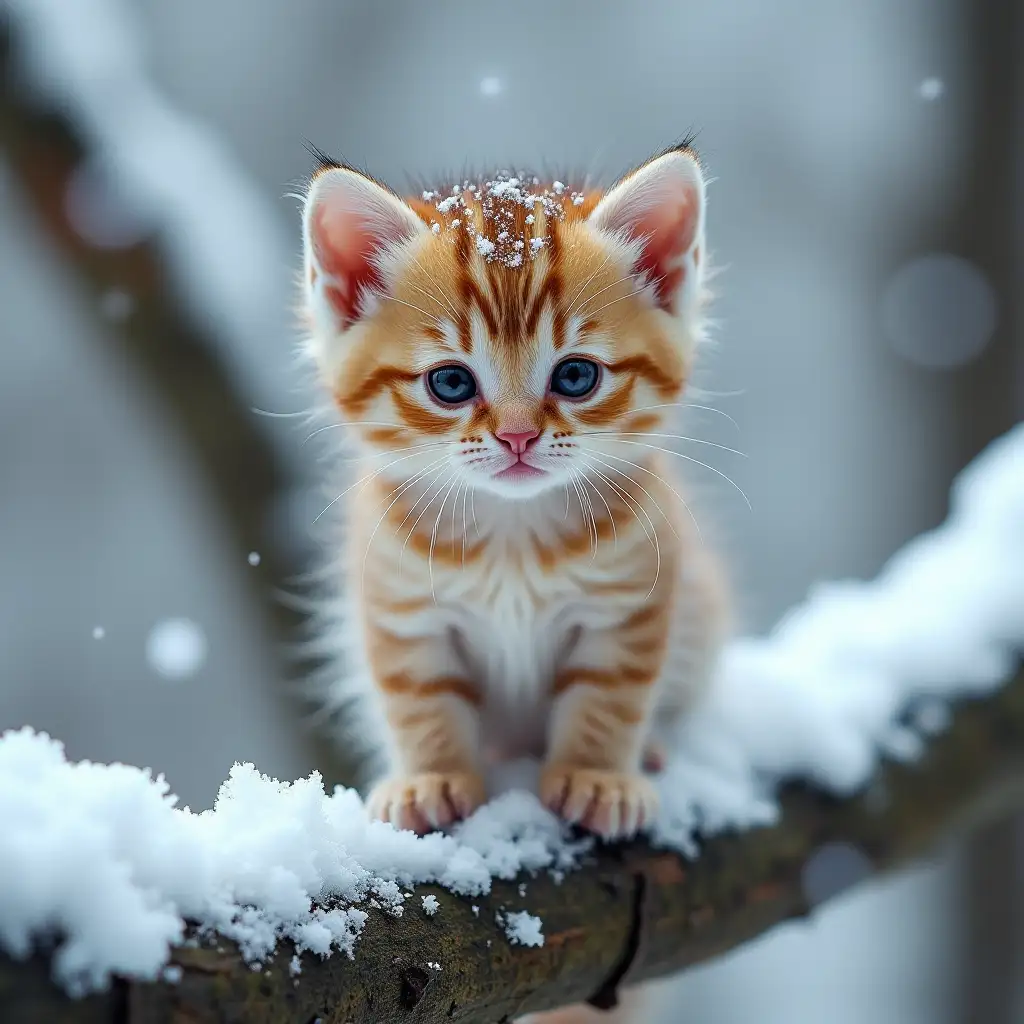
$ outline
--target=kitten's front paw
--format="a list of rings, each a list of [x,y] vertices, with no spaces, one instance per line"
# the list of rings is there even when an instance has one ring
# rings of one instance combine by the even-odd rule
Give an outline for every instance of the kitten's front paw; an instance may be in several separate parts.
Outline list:
[[[622,772],[557,765],[545,767],[541,778],[540,795],[545,805],[568,822],[579,825],[609,840],[631,837],[653,818],[657,811],[658,799],[653,785],[642,775]]]
[[[375,785],[366,801],[371,818],[392,823],[399,829],[407,829],[423,834],[439,829],[468,816],[485,801],[484,781],[477,774],[468,772],[425,772],[385,779]]]

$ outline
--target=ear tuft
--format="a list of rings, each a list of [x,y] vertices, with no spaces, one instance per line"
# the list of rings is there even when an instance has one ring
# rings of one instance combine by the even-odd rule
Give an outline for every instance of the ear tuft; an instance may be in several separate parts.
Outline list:
[[[380,184],[346,167],[326,166],[315,174],[306,199],[304,214],[304,233],[307,293],[314,320],[329,316],[336,331],[345,330],[361,318],[369,300],[388,291],[387,258],[398,247],[426,231],[426,227],[408,205]]]
[[[704,179],[695,153],[688,145],[665,152],[630,174],[606,194],[591,213],[589,221],[593,227],[623,239],[635,248],[634,270],[643,285],[651,287],[655,305],[671,314],[681,313],[698,293],[702,267],[701,253],[704,227],[705,195]]]

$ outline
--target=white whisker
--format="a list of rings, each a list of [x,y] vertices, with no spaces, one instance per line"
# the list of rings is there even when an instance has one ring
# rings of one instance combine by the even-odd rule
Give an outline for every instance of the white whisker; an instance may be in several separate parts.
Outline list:
[[[609,522],[611,526],[613,534],[613,550],[617,550],[617,529],[614,516],[611,511],[610,507],[601,490],[592,483],[585,473],[582,476],[584,489],[589,484],[605,506]]]
[[[639,413],[656,409],[676,407],[683,408],[688,408],[713,413],[726,418],[737,430],[741,430],[736,420],[724,411],[711,406],[687,402],[671,402],[669,403],[664,403],[632,409],[631,414]]]
[[[705,445],[734,454],[744,458],[748,457],[745,453],[733,448],[714,442],[678,434],[638,431],[588,431],[579,433],[577,436],[618,436],[622,437],[637,436],[680,440]]]
[[[398,463],[414,457],[419,453],[415,452],[412,454],[403,456],[372,472],[361,477],[330,501],[313,520],[314,523],[350,491],[361,483],[365,484]],[[453,443],[448,441],[436,442],[439,447]]]
[[[434,473],[435,476],[441,472],[443,467],[439,465],[445,461],[442,457],[407,480],[383,499],[395,494],[394,498],[384,511],[377,521],[366,543],[361,570],[361,591],[365,591],[365,576],[367,561],[371,545],[379,528],[390,511],[400,499],[403,493],[421,479],[436,466]],[[426,489],[429,489],[429,482]]]
[[[614,299],[595,310],[587,308],[589,303],[593,302],[597,297],[611,289],[630,280],[634,275],[628,274],[605,286],[587,298],[578,312],[579,316],[593,317],[604,309],[611,305],[637,294],[635,289],[631,289],[627,294]]]
[[[592,452],[587,452],[588,457],[601,461],[608,468],[625,476],[633,482],[640,486],[629,474],[610,466],[603,462],[604,457],[623,463],[650,475],[659,481],[663,486],[667,487],[680,502],[686,510],[696,530],[702,545],[704,544],[703,536],[696,518],[689,505],[678,491],[660,475],[636,462],[603,452],[599,454]]]
[[[613,488],[626,503],[637,519],[655,550],[657,563],[655,578],[647,597],[651,597],[660,577],[661,559],[660,542],[657,535],[657,531],[649,515],[643,507],[617,484],[598,469],[591,467],[593,472],[607,484]],[[650,526],[650,533],[639,516],[638,511],[643,514]]]
[[[465,563],[466,545],[468,532],[467,523],[467,499],[472,489],[468,485],[463,494],[462,515],[462,558],[461,563],[464,568]]]
[[[732,487],[736,489],[744,500],[748,508],[752,511],[752,506],[745,492],[729,477],[718,469],[675,450],[655,445],[646,444],[617,437],[610,437],[606,439],[615,443],[636,445],[675,456],[702,467],[727,481]]]
[[[438,328],[443,330],[443,322],[437,317],[418,306],[405,300],[397,298],[393,295],[388,295],[385,301],[398,303],[414,310],[431,320]]]
[[[401,576],[404,562],[404,554],[409,541],[414,534],[420,521],[436,499],[440,494],[444,487],[455,474],[455,470],[452,470],[449,476],[445,478],[415,520],[406,535],[400,554],[398,575]],[[403,523],[407,520],[423,496],[421,496],[410,511]]]
[[[583,283],[574,295],[568,306],[566,315],[566,319],[570,318],[576,311],[576,305],[577,301],[597,275],[611,261],[613,254],[613,250],[609,249],[604,259],[601,263],[589,276]]]
[[[440,522],[449,496],[459,481],[457,476],[453,480],[443,498],[431,532],[431,536],[428,551],[428,575],[430,583],[431,593],[431,597],[436,605],[436,597],[432,564],[432,557]]]
[[[390,423],[374,421],[337,421],[320,427],[313,431],[306,437],[302,443],[304,445],[313,438],[324,432],[336,429],[360,426],[372,426],[391,427],[397,429],[409,429],[401,425]]]

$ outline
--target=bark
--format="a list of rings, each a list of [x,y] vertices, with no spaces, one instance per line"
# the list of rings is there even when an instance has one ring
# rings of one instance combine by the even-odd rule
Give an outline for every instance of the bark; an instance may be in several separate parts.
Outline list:
[[[788,786],[782,796],[782,818],[776,826],[713,838],[692,862],[640,843],[601,850],[590,863],[557,884],[548,876],[497,883],[488,898],[461,898],[435,886],[421,887],[417,894],[435,893],[442,909],[426,918],[414,899],[400,919],[372,910],[353,958],[302,956],[302,973],[294,979],[287,968],[295,950],[285,943],[261,973],[247,968],[229,942],[175,950],[172,960],[183,969],[178,984],[118,981],[108,992],[76,1001],[65,998],[50,980],[45,954],[22,963],[0,957],[0,1021],[63,1024],[314,1024],[388,1024],[405,1019],[423,1022],[509,1022],[520,1014],[583,1000],[602,1007],[613,1005],[618,986],[672,973],[717,956],[787,920],[808,915],[822,901],[878,871],[899,867],[935,849],[938,844],[1001,818],[1024,805],[1024,671],[993,696],[960,704],[948,732],[932,741],[924,757],[914,764],[881,763],[876,779],[862,794],[846,799],[833,798],[804,785]],[[527,910],[542,917],[546,942],[542,948],[511,947],[495,917],[502,908]]]

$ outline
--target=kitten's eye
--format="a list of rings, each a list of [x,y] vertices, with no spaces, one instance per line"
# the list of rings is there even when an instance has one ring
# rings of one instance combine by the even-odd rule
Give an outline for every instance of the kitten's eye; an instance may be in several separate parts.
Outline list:
[[[439,367],[430,371],[427,375],[428,387],[435,397],[443,403],[452,405],[464,403],[477,393],[477,385],[472,373],[463,366],[453,364]]]
[[[571,398],[579,398],[588,394],[596,387],[599,376],[599,367],[592,360],[574,358],[565,360],[556,367],[552,375],[550,386],[553,392]]]

